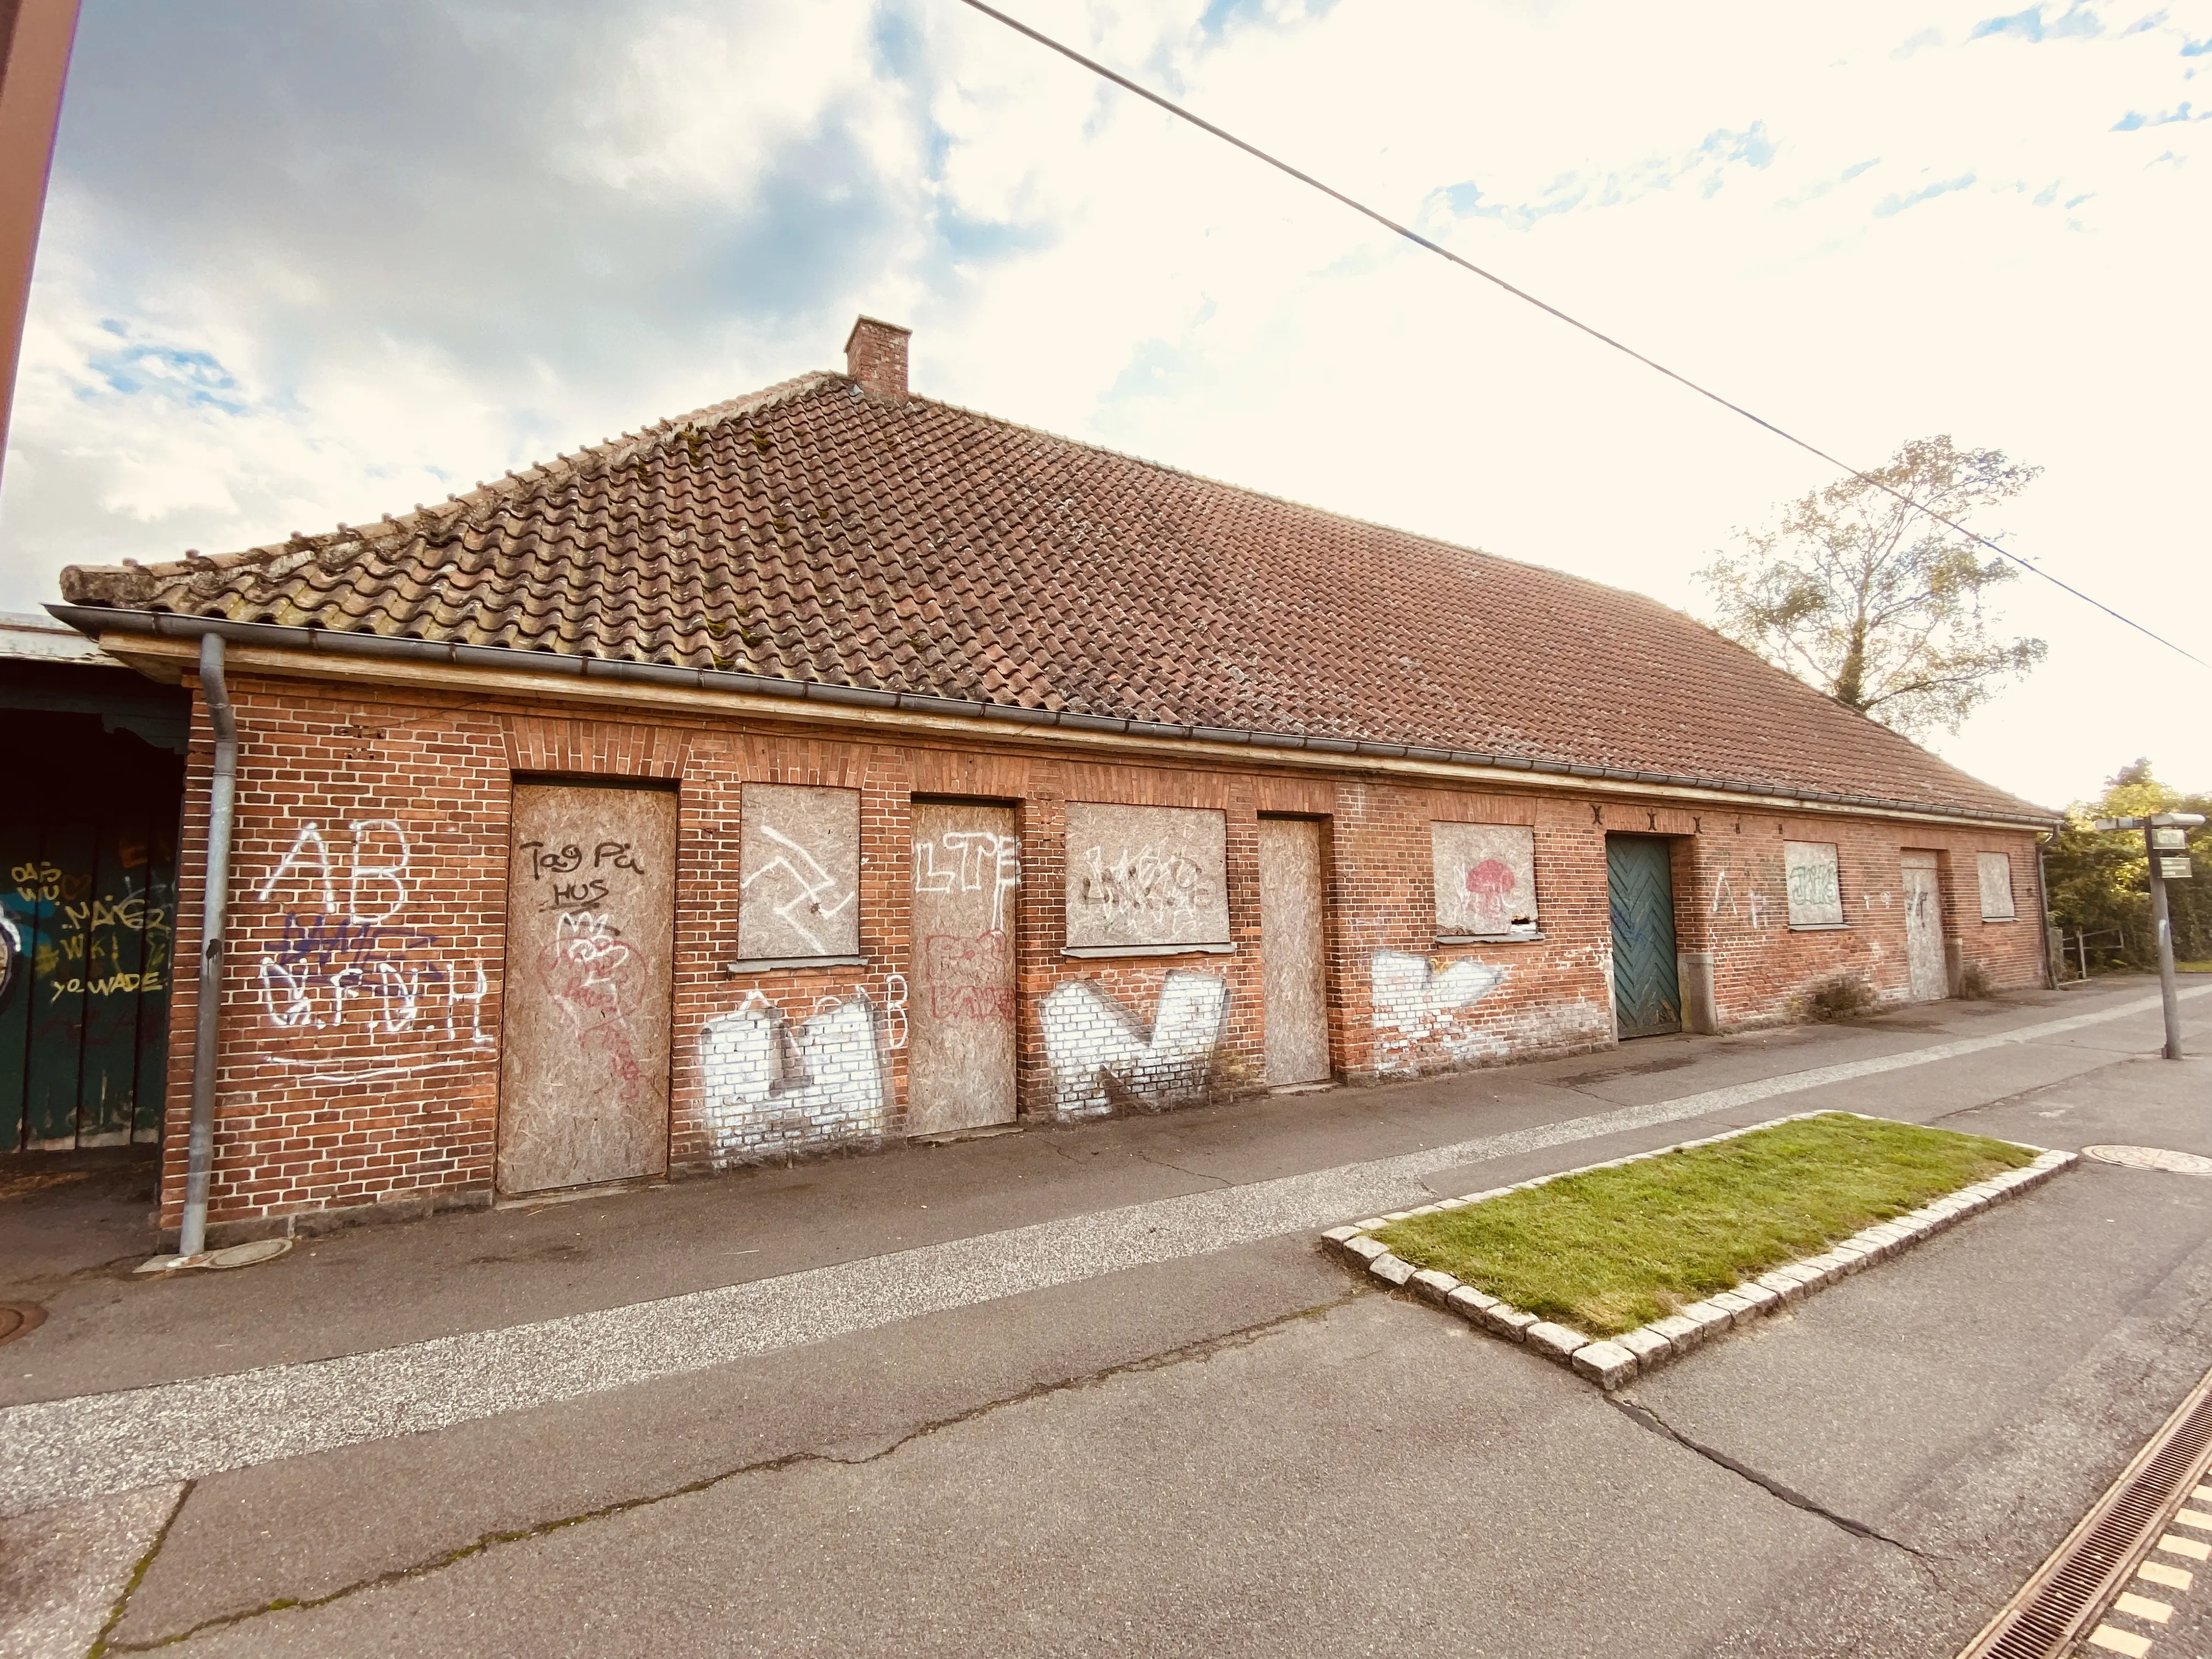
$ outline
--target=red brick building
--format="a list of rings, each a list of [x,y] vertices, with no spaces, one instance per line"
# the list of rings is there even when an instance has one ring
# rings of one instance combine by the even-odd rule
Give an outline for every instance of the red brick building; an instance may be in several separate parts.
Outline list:
[[[1849,980],[1887,1001],[2042,981],[2035,834],[2051,815],[1972,779],[1662,606],[1636,595],[1238,489],[908,395],[904,331],[863,319],[842,374],[814,374],[385,521],[222,556],[65,572],[63,616],[146,674],[195,687],[201,635],[219,633],[236,727],[237,793],[215,1075],[210,1221],[218,1239],[597,1182],[645,1179],[815,1147],[1608,1047],[1624,1035],[1796,1019],[1820,988]],[[198,696],[181,869],[163,1222],[179,1224],[192,1071],[212,738]]]

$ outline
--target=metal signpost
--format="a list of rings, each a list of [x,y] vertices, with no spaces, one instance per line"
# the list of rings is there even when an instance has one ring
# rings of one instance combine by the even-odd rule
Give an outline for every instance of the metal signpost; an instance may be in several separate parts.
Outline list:
[[[2149,817],[2096,820],[2093,827],[2101,832],[2141,830],[2145,838],[2153,920],[2155,927],[2166,1037],[2163,1055],[2171,1060],[2182,1058],[2170,909],[2165,884],[2171,880],[2192,879],[2191,861],[2187,850],[2189,829],[2206,823],[2203,814],[2162,813]]]

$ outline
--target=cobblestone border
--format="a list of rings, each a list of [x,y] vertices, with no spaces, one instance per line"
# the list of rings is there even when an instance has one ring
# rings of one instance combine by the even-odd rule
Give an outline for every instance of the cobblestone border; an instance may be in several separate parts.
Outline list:
[[[2008,1142],[2039,1155],[2029,1164],[1955,1190],[1893,1220],[1875,1224],[1817,1255],[1784,1266],[1615,1338],[1597,1340],[1518,1309],[1437,1270],[1415,1268],[1369,1235],[1376,1229],[1411,1217],[1454,1210],[1571,1176],[1629,1164],[1791,1122],[1832,1115],[1891,1122],[1856,1113],[1820,1111],[1795,1114],[1741,1128],[1333,1228],[1322,1235],[1326,1245],[1350,1266],[1392,1288],[1404,1288],[1486,1331],[1557,1360],[1607,1392],[1700,1345],[1903,1251],[1972,1214],[2028,1190],[2080,1161],[2079,1154]]]

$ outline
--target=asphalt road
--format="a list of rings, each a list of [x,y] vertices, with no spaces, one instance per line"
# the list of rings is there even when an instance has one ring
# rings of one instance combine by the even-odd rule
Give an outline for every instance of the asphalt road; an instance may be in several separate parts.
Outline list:
[[[127,1171],[0,1199],[0,1298],[35,1297],[51,1317],[0,1358],[0,1654],[125,1651],[169,1642],[185,1654],[583,1653],[1705,1654],[1949,1656],[2016,1586],[2212,1361],[2212,1182],[2093,1163],[1633,1386],[1634,1416],[1556,1366],[1354,1279],[1283,1221],[1355,1194],[1462,1192],[1791,1112],[1836,1105],[2069,1147],[2115,1139],[2212,1153],[2212,1061],[2159,1061],[2154,1012],[2050,1028],[2143,1000],[2134,984],[1923,1010],[1859,1027],[1641,1042],[1611,1055],[1382,1089],[1282,1098],[753,1173],[634,1194],[337,1236],[263,1269],[149,1283],[126,1272],[147,1245]],[[2212,995],[2187,1002],[2192,1046],[2212,1052]]]

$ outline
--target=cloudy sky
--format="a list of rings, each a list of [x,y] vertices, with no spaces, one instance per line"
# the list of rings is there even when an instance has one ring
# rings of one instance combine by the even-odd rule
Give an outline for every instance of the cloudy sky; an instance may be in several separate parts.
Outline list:
[[[1251,486],[1632,587],[1697,611],[1693,570],[1777,502],[1826,481],[1820,465],[1026,42],[953,0],[84,0],[0,501],[0,609],[49,600],[63,563],[228,550],[441,498],[489,476],[814,368],[835,368],[857,311],[912,325],[917,391]],[[1014,11],[1842,455],[1874,462],[1911,436],[1942,432],[2047,469],[2002,518],[2011,547],[2212,659],[2212,519],[2204,509],[2212,143],[2212,0],[1992,7],[1993,0],[1681,7],[1528,0],[1001,0]],[[2212,676],[2029,578],[2005,595],[2008,620],[2051,645],[2046,666],[1938,747],[1973,772],[2047,803],[2079,797],[2139,753],[2173,782],[2212,788]]]

